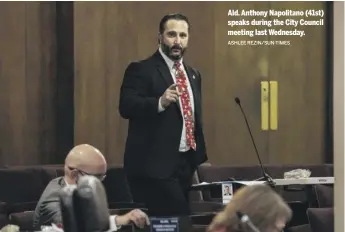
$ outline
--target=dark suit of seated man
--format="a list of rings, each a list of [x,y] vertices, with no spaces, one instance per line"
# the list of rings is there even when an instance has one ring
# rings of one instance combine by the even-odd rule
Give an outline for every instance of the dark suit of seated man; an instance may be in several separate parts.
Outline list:
[[[78,178],[83,175],[93,175],[102,181],[105,177],[107,168],[107,163],[102,153],[97,149],[92,146],[86,144],[82,144],[73,148],[66,157],[64,169],[65,174],[64,176],[53,179],[48,185],[41,196],[35,210],[33,221],[34,228],[40,228],[40,226],[46,225],[51,226],[52,222],[57,225],[62,223],[62,218],[60,206],[59,193],[62,188],[67,185],[74,185],[78,182]],[[135,209],[126,214],[121,216],[111,215],[109,219],[110,225],[110,231],[116,231],[121,225],[127,225],[132,222],[136,224],[139,228],[149,223],[147,215],[139,209]]]

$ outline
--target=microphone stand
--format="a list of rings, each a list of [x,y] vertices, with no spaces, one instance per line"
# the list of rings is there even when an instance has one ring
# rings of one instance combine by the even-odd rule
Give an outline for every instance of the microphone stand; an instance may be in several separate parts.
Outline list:
[[[263,176],[259,178],[254,180],[255,181],[266,181],[269,186],[273,188],[274,186],[275,188],[276,184],[272,177],[270,177],[265,171],[261,171],[263,172],[262,174]]]
[[[249,131],[252,142],[258,159],[262,173],[263,176],[255,180],[256,181],[260,181],[265,180],[267,184],[273,188],[276,185],[272,177],[269,176],[266,172],[264,168],[258,151],[252,134],[251,131],[250,127],[243,109],[241,105],[240,100],[237,96],[235,99],[235,101],[239,106],[244,117],[247,127],[248,131]]]

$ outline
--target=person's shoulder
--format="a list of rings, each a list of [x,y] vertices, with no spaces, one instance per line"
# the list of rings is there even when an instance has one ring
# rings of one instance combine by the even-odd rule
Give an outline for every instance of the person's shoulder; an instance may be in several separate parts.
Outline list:
[[[39,218],[40,212],[48,207],[50,203],[53,203],[54,204],[59,201],[59,195],[61,190],[65,184],[64,185],[64,181],[63,177],[59,177],[55,178],[50,181],[41,195],[36,207],[35,212],[37,218]]]
[[[48,183],[47,187],[49,186],[53,187],[51,186],[61,187],[65,185],[64,178],[65,177],[60,176],[62,177],[57,177],[53,179]]]
[[[159,58],[158,56],[159,56],[158,52],[156,52],[150,56],[147,57],[142,59],[134,60],[128,63],[127,69],[130,68],[140,68],[153,65],[156,64]]]
[[[188,63],[188,60],[186,63],[185,61],[183,62],[185,66],[186,67],[193,72],[194,75],[201,76],[199,69],[197,68],[193,65]]]
[[[199,70],[200,69],[198,69],[195,67],[187,64],[188,68],[192,71],[193,75],[194,75],[199,79],[201,79],[201,74]]]
[[[49,197],[50,196],[54,196],[58,195],[60,191],[65,185],[63,177],[58,177],[53,179],[48,183],[48,184],[45,189],[42,195],[43,196]]]

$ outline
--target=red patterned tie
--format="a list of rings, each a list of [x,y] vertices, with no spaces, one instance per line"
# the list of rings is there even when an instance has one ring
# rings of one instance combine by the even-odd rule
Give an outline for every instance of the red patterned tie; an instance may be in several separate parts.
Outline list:
[[[192,110],[189,93],[188,91],[186,77],[184,73],[180,68],[180,64],[179,62],[175,62],[176,73],[176,83],[178,84],[179,90],[181,93],[181,100],[183,112],[183,116],[185,120],[186,133],[187,143],[193,150],[196,150],[196,145],[193,130],[194,132],[194,124]]]

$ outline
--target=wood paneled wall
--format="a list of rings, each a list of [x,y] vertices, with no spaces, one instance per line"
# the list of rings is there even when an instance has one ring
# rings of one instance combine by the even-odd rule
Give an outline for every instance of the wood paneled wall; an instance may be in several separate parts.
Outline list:
[[[328,147],[325,137],[327,129],[327,83],[329,79],[326,73],[326,27],[312,27],[306,28],[307,35],[302,38],[290,38],[293,43],[290,47],[246,46],[228,46],[227,41],[233,39],[250,39],[243,37],[232,38],[227,35],[228,9],[251,9],[260,10],[274,8],[280,9],[301,8],[325,9],[325,2],[287,2],[283,3],[259,2],[75,2],[74,7],[75,76],[75,143],[90,143],[98,147],[107,157],[109,163],[122,163],[125,140],[127,135],[127,122],[120,117],[118,111],[119,90],[125,68],[131,61],[143,59],[151,55],[157,48],[157,37],[159,21],[164,14],[178,11],[188,16],[192,24],[189,50],[186,59],[188,63],[198,68],[203,75],[204,125],[210,162],[214,164],[222,164],[237,165],[258,163],[240,110],[233,100],[236,96],[240,97],[264,163],[322,163]],[[278,131],[261,131],[260,104],[260,84],[261,80],[277,80],[279,84],[279,116],[280,122]],[[259,39],[286,40],[281,38],[267,36]]]
[[[73,146],[73,41],[73,3],[39,2],[0,2],[0,166],[13,165],[29,165],[61,163],[69,149]]]
[[[61,163],[69,149],[75,144],[89,143],[99,148],[106,156],[109,163],[122,163],[124,147],[127,134],[127,121],[120,118],[118,111],[119,90],[125,68],[131,61],[143,59],[151,55],[157,48],[158,23],[163,15],[172,12],[180,12],[188,16],[192,24],[190,44],[186,57],[187,62],[200,70],[203,76],[203,87],[204,127],[210,163],[237,165],[258,163],[240,110],[233,100],[236,96],[240,97],[264,163],[320,163],[329,149],[327,138],[331,130],[327,120],[329,102],[327,100],[329,79],[327,71],[327,27],[310,27],[306,29],[307,34],[303,39],[293,38],[293,45],[289,47],[227,46],[228,39],[248,40],[248,37],[228,37],[227,9],[312,8],[325,9],[325,2],[287,2],[283,3],[261,2],[52,2],[0,2],[0,165],[19,165]],[[277,80],[279,84],[279,130],[273,132],[261,131],[260,104],[260,84],[261,80]],[[265,39],[274,39],[266,35]]]
[[[73,2],[68,2],[62,1],[60,2],[56,2],[56,39],[57,43],[56,50],[56,59],[57,71],[56,75],[57,79],[56,84],[56,99],[55,103],[56,117],[56,158],[54,162],[63,163],[66,155],[74,145],[74,102],[73,98],[74,94],[74,36],[73,13]]]
[[[55,3],[51,2],[42,3],[34,2],[0,2],[0,97],[1,101],[0,114],[0,146],[1,150],[0,161],[1,165],[13,165],[50,163],[51,154],[55,152],[56,147],[55,140],[55,105],[56,63],[55,48],[56,44],[55,37]]]

